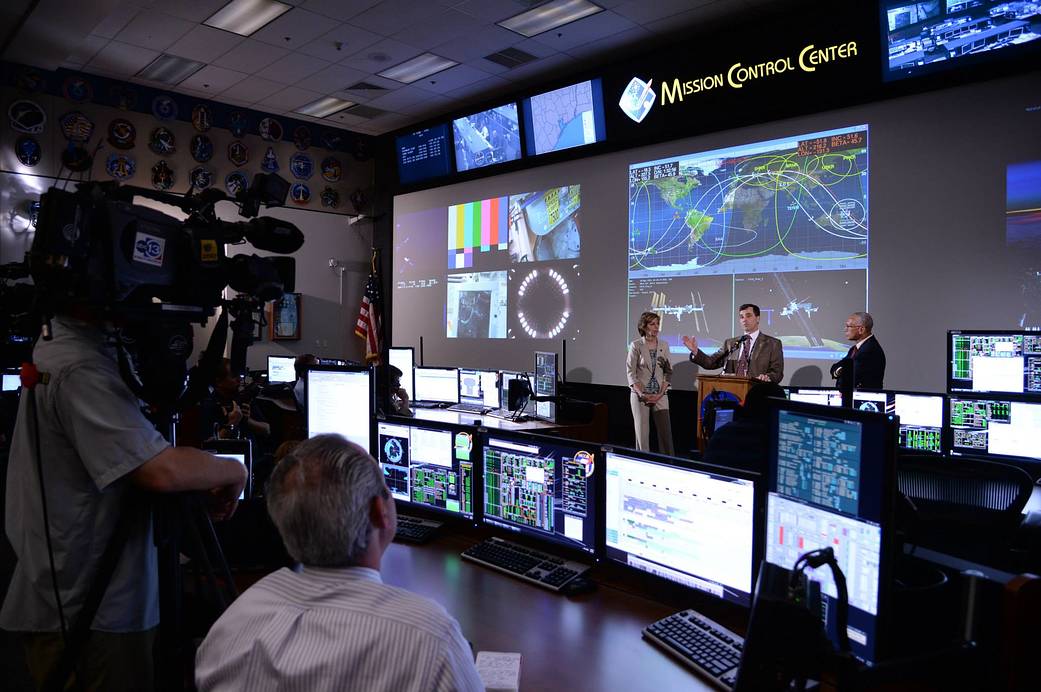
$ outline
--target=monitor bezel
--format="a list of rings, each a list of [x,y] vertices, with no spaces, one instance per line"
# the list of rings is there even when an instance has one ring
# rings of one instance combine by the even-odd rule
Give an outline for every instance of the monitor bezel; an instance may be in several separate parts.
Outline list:
[[[473,504],[471,517],[456,512],[406,500],[395,498],[395,503],[399,512],[407,515],[433,519],[439,521],[472,527],[477,527],[480,521],[479,514],[483,508],[483,475],[481,467],[483,460],[483,454],[479,432],[474,426],[403,416],[387,416],[376,420],[374,425],[373,446],[370,452],[378,464],[380,463],[379,451],[377,447],[379,438],[378,427],[380,423],[450,432],[454,435],[463,432],[470,434],[473,442],[473,481],[472,498]]]
[[[414,383],[419,370],[440,370],[442,371],[451,370],[455,371],[456,379],[455,393],[456,391],[455,401],[446,401],[422,399],[418,397],[418,393],[414,387],[413,394],[414,400],[418,402],[429,402],[450,405],[459,404],[459,368],[448,366],[416,366],[414,369]]]
[[[947,330],[946,359],[946,369],[947,395],[972,398],[995,398],[1034,402],[1041,402],[1041,392],[1035,393],[1025,392],[1010,392],[999,390],[979,390],[959,388],[954,385],[956,381],[953,376],[953,336],[1041,336],[1036,330],[1001,330]],[[966,382],[960,379],[956,382]]]
[[[363,372],[368,374],[368,390],[369,414],[368,418],[369,444],[363,448],[371,453],[375,428],[376,411],[375,388],[375,378],[372,366],[342,366],[309,364],[306,369],[306,374],[304,391],[305,413],[305,430],[308,440],[311,436],[311,412],[309,402],[310,374],[314,372],[347,372],[354,373]]]
[[[604,529],[602,505],[604,485],[603,478],[603,457],[600,444],[566,438],[493,428],[480,427],[479,431],[481,436],[481,461],[480,468],[481,496],[480,523],[511,541],[531,544],[558,555],[574,558],[586,562],[598,562],[603,555]],[[574,543],[563,538],[549,537],[532,529],[517,526],[495,517],[488,518],[484,510],[484,454],[488,447],[490,436],[521,444],[530,444],[580,447],[594,455],[594,476],[592,488],[596,514],[593,519],[593,545],[591,550],[575,547]]]
[[[895,506],[898,489],[896,470],[898,453],[899,421],[896,415],[861,411],[852,408],[823,406],[773,398],[771,402],[768,444],[767,471],[764,478],[764,513],[774,478],[773,467],[776,463],[776,452],[773,441],[777,438],[780,411],[790,411],[799,414],[834,420],[850,421],[880,427],[883,434],[881,442],[883,454],[882,483],[880,494],[879,523],[881,534],[879,561],[879,579],[875,642],[872,665],[884,660],[892,650],[893,635],[892,631],[893,579],[900,544],[896,532]],[[764,514],[763,547],[763,560],[766,552],[766,518]],[[856,518],[861,521],[871,521],[858,514]],[[797,498],[790,498],[794,501],[803,502]]]
[[[765,529],[765,482],[763,476],[755,471],[668,456],[651,452],[610,446],[602,446],[604,474],[601,484],[604,498],[601,521],[603,528],[600,534],[605,562],[622,567],[627,573],[640,577],[655,589],[666,584],[687,594],[697,594],[713,601],[749,608],[754,594],[759,565],[765,554],[763,537]],[[745,599],[720,598],[708,592],[632,567],[611,552],[606,543],[606,462],[608,453],[618,454],[654,464],[706,474],[723,476],[753,482],[753,513],[751,570],[751,590]]]

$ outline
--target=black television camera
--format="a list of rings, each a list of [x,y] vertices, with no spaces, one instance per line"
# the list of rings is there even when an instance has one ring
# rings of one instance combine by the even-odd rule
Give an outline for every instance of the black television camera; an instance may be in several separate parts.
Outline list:
[[[229,316],[231,320],[233,370],[244,371],[246,349],[252,341],[255,313],[262,313],[263,304],[295,288],[295,261],[291,258],[225,254],[225,245],[249,242],[259,250],[288,255],[303,246],[303,233],[292,224],[271,217],[257,218],[260,206],[282,206],[290,184],[275,174],[257,174],[250,188],[232,199],[215,188],[184,196],[110,182],[81,182],[73,192],[53,187],[42,195],[38,223],[28,262],[35,287],[35,305],[43,324],[42,338],[50,339],[50,320],[55,314],[84,312],[117,327],[123,375],[135,393],[157,410],[172,414],[199,399],[216,374],[226,341]],[[219,306],[224,308],[198,368],[188,377],[185,364],[193,349],[192,323],[205,324]],[[248,221],[228,222],[217,218],[215,207],[221,201],[233,201]],[[176,207],[188,214],[185,221],[133,202],[138,196]],[[226,301],[222,293],[228,285],[239,295]],[[124,351],[129,355],[133,368],[122,361]]]

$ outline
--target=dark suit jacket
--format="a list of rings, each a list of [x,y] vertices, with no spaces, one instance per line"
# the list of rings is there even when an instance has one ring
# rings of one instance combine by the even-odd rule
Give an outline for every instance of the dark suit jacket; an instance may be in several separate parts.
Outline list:
[[[783,376],[784,365],[782,344],[780,340],[760,332],[750,355],[749,377],[757,377],[761,374],[768,375],[772,383],[779,383]],[[709,356],[700,351],[690,356],[691,361],[706,369],[716,369],[723,367],[725,373],[735,373],[741,346],[733,348],[740,337],[735,337],[726,340],[722,349]]]
[[[836,386],[841,391],[856,389],[883,389],[883,383],[886,361],[884,352],[877,338],[871,335],[857,351],[856,356],[852,359],[844,358],[836,363],[831,367],[831,375],[837,379]]]

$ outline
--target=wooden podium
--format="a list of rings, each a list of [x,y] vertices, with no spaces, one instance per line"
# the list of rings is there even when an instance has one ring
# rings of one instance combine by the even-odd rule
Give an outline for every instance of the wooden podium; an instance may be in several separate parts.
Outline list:
[[[716,375],[698,375],[698,395],[695,415],[698,447],[699,451],[704,451],[707,441],[702,435],[701,415],[703,399],[716,391],[727,392],[734,395],[743,403],[746,395],[751,388],[758,380],[751,378],[729,374],[720,374]]]

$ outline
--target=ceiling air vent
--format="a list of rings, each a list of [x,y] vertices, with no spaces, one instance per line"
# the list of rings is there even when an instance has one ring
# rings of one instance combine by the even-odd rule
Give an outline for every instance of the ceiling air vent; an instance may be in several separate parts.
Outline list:
[[[505,67],[511,69],[538,59],[536,56],[515,48],[507,48],[501,51],[485,56],[485,59]]]
[[[359,104],[341,111],[343,113],[366,119],[371,119],[387,113],[387,111],[372,107]]]
[[[381,86],[362,81],[345,88],[345,91],[384,91],[387,89]]]

